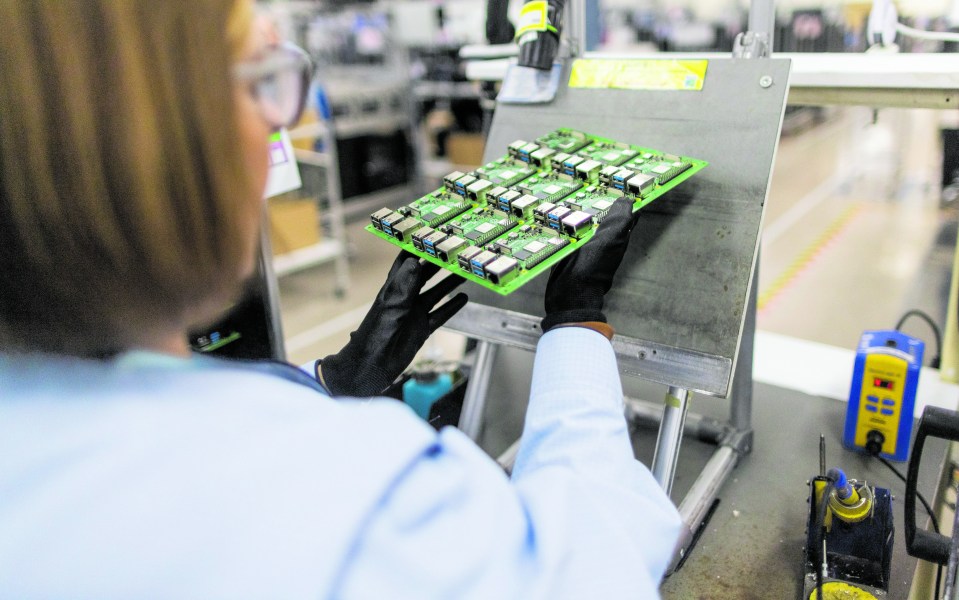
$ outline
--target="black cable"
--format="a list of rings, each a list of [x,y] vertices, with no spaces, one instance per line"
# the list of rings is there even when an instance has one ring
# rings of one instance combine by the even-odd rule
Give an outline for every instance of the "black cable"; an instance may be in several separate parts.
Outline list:
[[[939,534],[939,523],[930,505],[921,493],[917,489],[916,495],[927,512],[932,523],[934,531]],[[879,461],[887,467],[901,480],[906,484],[906,477],[891,463],[886,459],[878,455],[874,455]],[[935,593],[935,598],[938,599],[940,594],[942,573],[942,565],[937,563],[937,569]]]
[[[816,596],[817,600],[823,600],[822,588],[823,584],[823,565],[826,561],[826,553],[823,548],[824,540],[825,519],[826,515],[829,497],[834,488],[834,481],[826,476],[827,482],[823,492],[819,506],[818,506],[816,523],[817,531],[815,538],[816,547],[815,554],[817,558],[814,565],[816,572]]]
[[[939,328],[931,317],[926,313],[920,310],[913,309],[906,312],[899,320],[894,330],[900,331],[903,325],[912,315],[920,318],[928,324],[932,330],[934,335],[936,346],[936,353],[929,365],[934,368],[939,368],[941,356],[941,333]]]

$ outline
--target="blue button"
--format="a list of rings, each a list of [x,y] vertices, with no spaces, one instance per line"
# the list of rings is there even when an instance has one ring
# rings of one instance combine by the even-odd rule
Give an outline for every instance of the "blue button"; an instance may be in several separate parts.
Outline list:
[[[888,406],[895,406],[895,400],[894,400],[890,398],[884,398],[882,401],[883,405]]]
[[[891,409],[885,409],[885,408],[881,410],[881,413],[884,415],[890,415],[890,416],[894,414],[894,411]]]
[[[869,395],[871,396],[867,396],[867,400],[870,402],[877,403],[879,402],[879,398],[877,396]]]
[[[879,409],[875,406],[866,404],[865,408],[866,410],[872,412],[877,412],[878,410]]]

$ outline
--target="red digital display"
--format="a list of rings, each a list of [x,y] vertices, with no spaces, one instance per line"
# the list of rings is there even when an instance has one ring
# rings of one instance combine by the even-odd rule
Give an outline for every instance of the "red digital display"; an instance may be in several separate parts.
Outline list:
[[[894,382],[890,380],[886,380],[878,378],[874,378],[874,387],[890,390],[894,390]]]

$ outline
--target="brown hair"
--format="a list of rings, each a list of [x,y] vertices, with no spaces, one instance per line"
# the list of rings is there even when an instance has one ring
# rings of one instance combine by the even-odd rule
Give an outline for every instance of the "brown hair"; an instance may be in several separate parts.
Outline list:
[[[41,351],[90,356],[117,351],[149,340],[150,335],[173,325],[181,328],[213,316],[210,307],[221,308],[238,289],[246,267],[258,207],[245,170],[237,132],[234,88],[230,71],[248,24],[236,15],[248,9],[248,0],[30,0],[0,0],[0,279],[0,351]]]

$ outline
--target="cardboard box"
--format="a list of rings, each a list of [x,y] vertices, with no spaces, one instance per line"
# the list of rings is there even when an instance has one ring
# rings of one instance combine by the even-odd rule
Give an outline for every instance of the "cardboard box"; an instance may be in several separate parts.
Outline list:
[[[450,133],[447,143],[447,157],[449,161],[455,165],[459,165],[471,167],[477,167],[483,165],[483,154],[485,146],[485,139],[482,134],[475,133],[454,133]]]
[[[316,201],[312,199],[275,198],[268,201],[269,229],[273,255],[282,255],[318,243],[320,239],[319,215]]]

